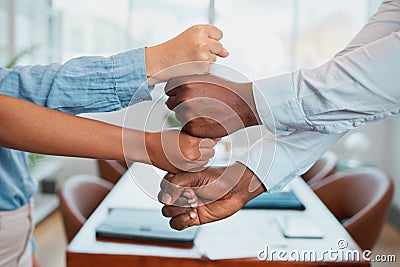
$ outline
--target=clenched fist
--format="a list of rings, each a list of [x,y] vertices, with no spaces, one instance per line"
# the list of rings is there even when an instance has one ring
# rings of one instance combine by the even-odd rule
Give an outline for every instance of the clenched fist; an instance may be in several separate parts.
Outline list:
[[[217,56],[226,57],[230,54],[228,52],[219,41],[223,35],[219,29],[211,25],[196,25],[189,28],[176,37],[162,44],[146,48],[146,69],[150,84],[166,81],[174,77],[197,74],[205,74],[209,72],[210,67],[210,63],[215,61]],[[176,66],[172,68],[169,67]]]
[[[162,210],[163,215],[167,217],[171,217],[170,224],[173,229],[181,230],[191,226],[204,224],[223,219],[228,217],[235,213],[242,208],[245,203],[265,191],[265,189],[261,183],[250,170],[240,163],[235,164],[227,167],[211,167],[199,172],[191,173],[179,173],[175,175],[167,174],[161,183],[161,190],[158,197],[165,205]]]
[[[145,142],[149,163],[171,173],[177,173],[183,171],[188,171],[197,170],[207,164],[209,159],[213,157],[215,153],[214,148],[217,140],[206,138],[204,139],[191,136],[179,130],[167,130],[162,132],[146,133],[145,136]]]
[[[178,77],[170,80],[165,87],[165,91],[169,98],[166,103],[169,109],[174,111],[177,119],[184,125],[183,130],[191,135],[201,137],[221,137],[232,133],[240,129],[259,124],[259,118],[256,110],[251,83],[238,83],[230,81],[211,75],[192,75],[194,76]]]

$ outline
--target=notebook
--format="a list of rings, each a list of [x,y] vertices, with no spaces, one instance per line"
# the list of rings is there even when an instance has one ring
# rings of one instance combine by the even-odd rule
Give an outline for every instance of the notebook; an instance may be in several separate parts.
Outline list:
[[[178,231],[171,228],[169,224],[169,219],[164,217],[159,210],[154,210],[123,208],[114,208],[109,211],[108,217],[96,228],[96,237],[128,239],[130,240],[171,244],[180,245],[193,245],[196,235],[198,231],[198,227],[191,227],[182,231]]]
[[[302,203],[292,191],[287,191],[283,192],[263,193],[246,203],[242,209],[270,209],[291,210],[305,210],[305,206]]]

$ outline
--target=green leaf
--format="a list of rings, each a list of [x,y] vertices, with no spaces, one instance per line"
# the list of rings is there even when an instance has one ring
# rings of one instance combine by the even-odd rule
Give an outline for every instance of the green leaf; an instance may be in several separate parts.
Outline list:
[[[20,60],[24,57],[30,54],[36,50],[39,46],[35,44],[25,49],[18,54],[13,58],[11,60],[6,66],[6,68],[10,69],[14,67],[18,62]]]
[[[41,154],[31,153],[29,153],[29,166],[31,169],[36,166],[37,162],[45,156]]]
[[[176,128],[177,127],[181,127],[182,125],[180,121],[178,121],[174,115],[174,113],[169,113],[171,114],[166,114],[165,119],[166,117],[167,123],[168,123],[170,127]]]

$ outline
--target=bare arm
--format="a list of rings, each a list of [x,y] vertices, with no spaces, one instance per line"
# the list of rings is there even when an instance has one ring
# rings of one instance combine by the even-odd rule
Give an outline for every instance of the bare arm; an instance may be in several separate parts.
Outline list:
[[[167,131],[160,133],[146,133],[131,129],[122,129],[121,127],[89,119],[74,116],[46,108],[8,96],[0,95],[0,146],[20,150],[45,154],[107,159],[125,160],[124,153],[128,161],[136,161],[151,164],[168,171],[176,173],[181,169],[185,170],[204,165],[213,154],[214,140],[196,138],[177,131]],[[162,133],[171,142],[163,143]],[[178,143],[173,143],[174,137]],[[124,133],[124,140],[121,138]]]

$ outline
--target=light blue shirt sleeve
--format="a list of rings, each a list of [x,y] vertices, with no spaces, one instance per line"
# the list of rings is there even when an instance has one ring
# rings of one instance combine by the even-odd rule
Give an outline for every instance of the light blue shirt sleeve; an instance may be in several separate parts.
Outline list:
[[[399,92],[392,92],[385,95],[385,90],[394,90],[400,81],[395,82],[395,77],[384,75],[388,80],[383,83],[396,83],[388,88],[378,87],[374,79],[373,89],[378,88],[377,94],[363,86],[364,80],[360,82],[354,81],[359,77],[351,75],[344,67],[352,66],[358,75],[371,76],[375,77],[374,66],[378,61],[384,66],[377,66],[378,71],[398,72],[399,68],[390,70],[394,65],[399,64],[400,60],[391,60],[390,53],[400,53],[393,52],[392,45],[400,46],[397,32],[400,30],[400,1],[384,1],[377,13],[371,18],[369,22],[351,42],[345,49],[338,53],[336,57],[332,62],[346,62],[346,64],[328,65],[310,71],[313,79],[308,78],[299,81],[302,72],[275,77],[257,82],[253,89],[257,110],[265,126],[271,130],[280,133],[287,134],[277,136],[272,134],[257,141],[239,161],[252,170],[270,192],[280,189],[294,177],[303,173],[332,145],[345,135],[347,130],[362,125],[364,121],[358,116],[364,116],[368,113],[367,117],[376,120],[392,114],[392,112],[378,114],[374,109],[380,106],[384,110],[391,106],[399,109],[400,97],[393,99]],[[331,81],[338,85],[341,78],[352,82],[346,84],[343,88],[351,93],[344,98],[342,93],[331,99],[323,92],[319,93],[318,89],[329,83],[324,81]],[[302,99],[296,90],[305,86],[315,89],[315,96],[311,99]],[[361,66],[370,64],[368,72],[363,75]],[[331,107],[329,111],[318,113],[322,108]],[[371,109],[367,112],[350,111],[360,109]],[[337,134],[324,134],[319,132],[341,132]],[[364,108],[359,105],[366,102],[370,102]],[[315,131],[303,131],[298,129],[315,130]],[[346,108],[340,110],[341,105]],[[311,117],[310,114],[319,113]]]
[[[0,94],[11,96],[53,109],[73,114],[96,112],[105,112],[118,110],[141,101],[151,99],[150,92],[153,87],[148,88],[147,83],[145,57],[145,48],[140,48],[108,57],[92,56],[81,57],[70,60],[64,64],[52,64],[44,66],[18,66],[12,69],[0,68]]]

